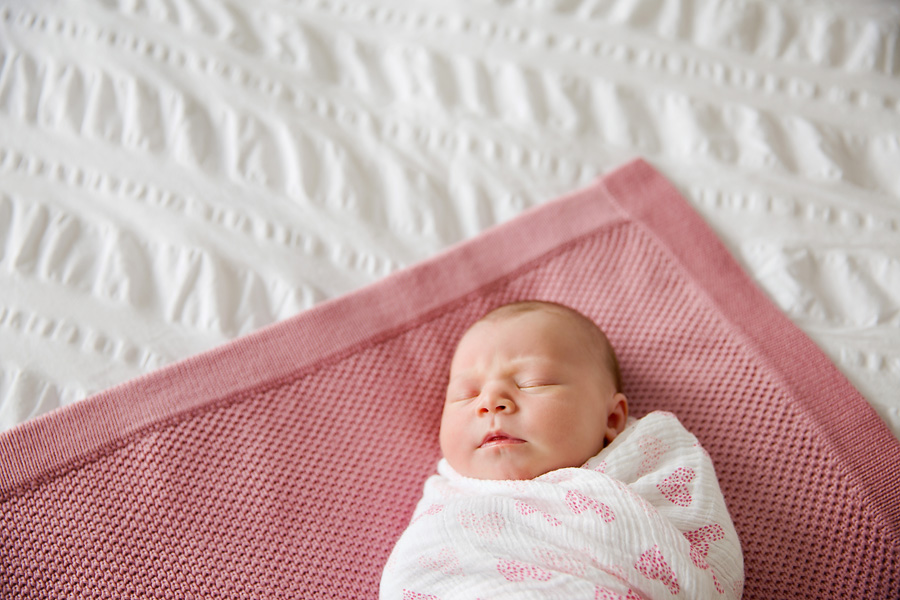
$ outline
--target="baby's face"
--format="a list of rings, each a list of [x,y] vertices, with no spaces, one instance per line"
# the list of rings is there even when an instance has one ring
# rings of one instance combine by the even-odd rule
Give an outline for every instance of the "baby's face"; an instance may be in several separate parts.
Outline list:
[[[569,318],[555,313],[534,311],[478,323],[464,335],[453,358],[441,425],[440,442],[443,455],[454,469],[463,476],[481,479],[531,479],[554,469],[580,466],[603,448],[606,440],[614,438],[625,422],[620,414],[611,428],[611,413],[619,400],[624,403],[624,396],[617,394],[613,377],[590,349],[585,336]]]

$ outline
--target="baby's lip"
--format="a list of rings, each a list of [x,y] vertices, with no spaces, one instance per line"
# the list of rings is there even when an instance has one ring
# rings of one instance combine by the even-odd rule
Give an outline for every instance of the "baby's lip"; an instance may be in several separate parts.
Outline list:
[[[524,440],[511,436],[502,431],[491,431],[483,439],[479,447],[480,448],[484,448],[499,445],[524,443]]]

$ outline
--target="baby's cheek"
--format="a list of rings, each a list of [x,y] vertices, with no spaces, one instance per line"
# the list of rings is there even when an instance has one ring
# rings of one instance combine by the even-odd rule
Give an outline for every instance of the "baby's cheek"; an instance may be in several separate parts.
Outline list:
[[[454,426],[452,423],[450,418],[445,414],[442,418],[439,434],[439,442],[441,450],[445,457],[452,451],[453,440],[458,437],[455,433]]]
[[[554,412],[547,414],[536,420],[536,426],[545,432],[546,437],[565,442],[572,442],[572,435],[578,435],[580,430],[584,427],[580,416],[573,412],[569,412],[566,414],[559,414],[559,410]]]
[[[440,448],[445,458],[453,465],[453,463],[459,461],[464,453],[466,436],[465,435],[465,425],[463,421],[456,416],[446,413],[442,419],[439,435]]]
[[[580,466],[603,449],[605,437],[603,431],[598,428],[588,426],[584,421],[579,421],[561,429],[556,432],[560,450],[566,457],[571,466]]]

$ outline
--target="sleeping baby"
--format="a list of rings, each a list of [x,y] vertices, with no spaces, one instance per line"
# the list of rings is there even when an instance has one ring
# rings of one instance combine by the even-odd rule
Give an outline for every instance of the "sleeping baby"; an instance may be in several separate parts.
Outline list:
[[[461,338],[452,361],[440,432],[441,459],[437,474],[429,478],[412,519],[389,558],[381,580],[381,599],[415,600],[556,598],[613,599],[668,598],[740,598],[743,580],[743,563],[740,545],[707,453],[671,413],[653,412],[638,420],[630,419],[615,354],[605,335],[590,319],[563,305],[528,301],[499,307],[475,323]]]

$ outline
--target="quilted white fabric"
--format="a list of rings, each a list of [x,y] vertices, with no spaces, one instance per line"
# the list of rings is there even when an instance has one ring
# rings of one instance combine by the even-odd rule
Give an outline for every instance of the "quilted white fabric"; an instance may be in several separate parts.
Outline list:
[[[0,0],[0,426],[4,429],[357,288],[583,184],[631,157],[643,156],[674,181],[764,290],[829,356],[900,435],[900,24],[900,8],[895,1],[641,0],[258,0]]]
[[[528,481],[489,481],[462,477],[442,459],[437,474],[429,478],[410,524],[393,549],[381,579],[380,600],[486,597],[500,599],[594,598],[604,600],[703,598],[730,600],[741,597],[744,581],[742,550],[708,454],[671,413],[651,412],[625,431],[581,468],[560,468]]]

